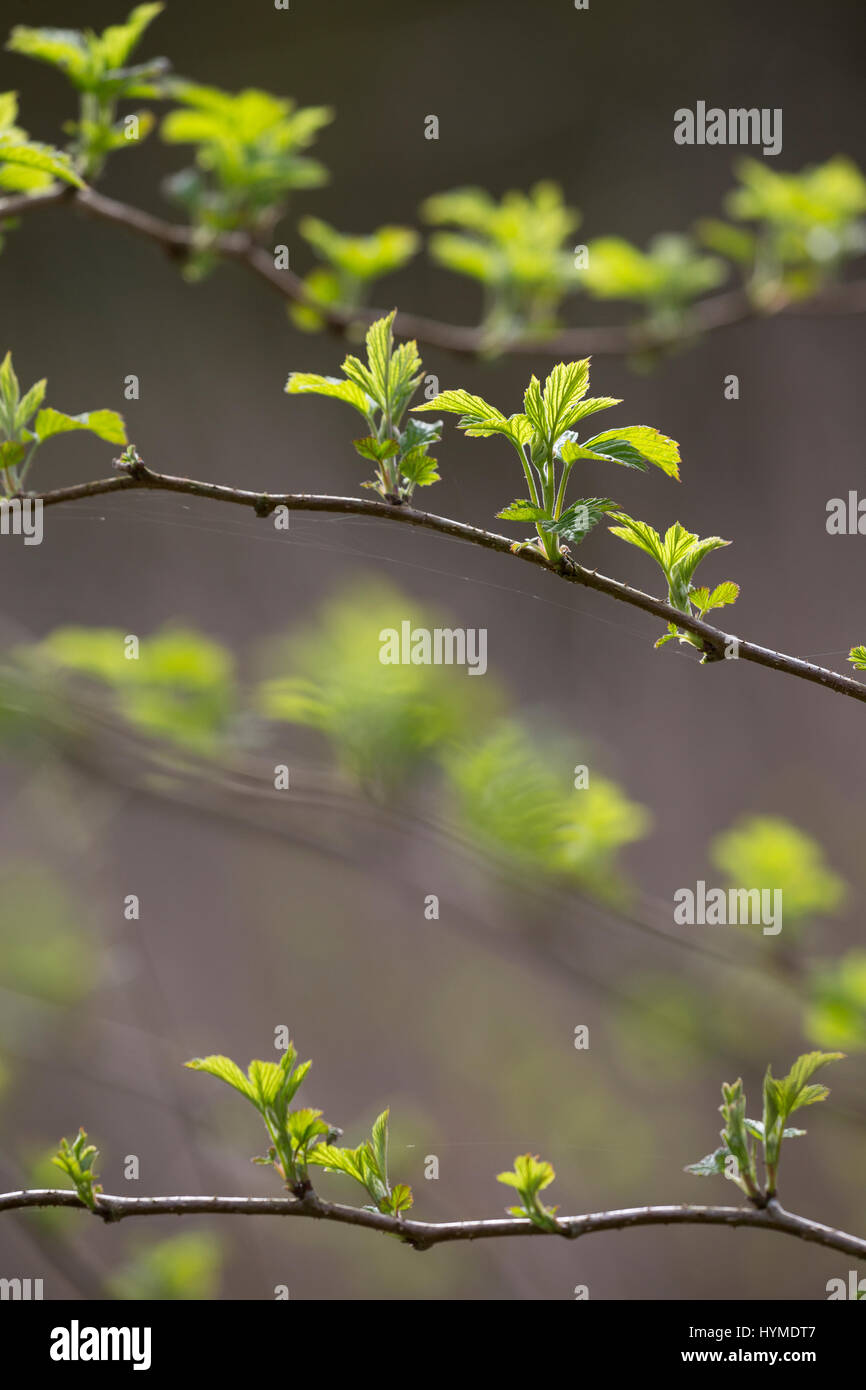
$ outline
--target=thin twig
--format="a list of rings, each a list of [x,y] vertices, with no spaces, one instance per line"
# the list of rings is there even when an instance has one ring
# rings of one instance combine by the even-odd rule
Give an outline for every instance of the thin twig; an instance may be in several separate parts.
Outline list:
[[[510,1218],[430,1223],[324,1201],[313,1193],[303,1199],[285,1198],[198,1196],[128,1197],[100,1194],[95,1199],[95,1214],[110,1223],[134,1216],[175,1215],[260,1215],[306,1218],[361,1227],[397,1236],[419,1250],[442,1244],[490,1238],[554,1234],[573,1240],[597,1231],[628,1229],[641,1226],[681,1224],[740,1226],[779,1232],[866,1260],[866,1240],[791,1213],[772,1201],[765,1208],[682,1205],[647,1206],[558,1218],[556,1231],[546,1232],[527,1219]],[[37,1189],[0,1194],[0,1211],[55,1207],[88,1209],[75,1192],[69,1190]]]
[[[129,490],[157,490],[175,492],[250,507],[260,517],[270,516],[279,506],[291,511],[350,514],[391,520],[430,530],[523,560],[565,580],[600,592],[654,616],[702,639],[705,654],[709,660],[737,659],[753,663],[815,683],[866,703],[866,686],[851,677],[737,637],[626,584],[590,570],[564,557],[559,567],[553,567],[541,553],[529,547],[515,553],[511,539],[464,523],[412,508],[372,499],[309,494],[281,494],[257,492],[156,472],[138,462],[117,476],[30,495],[48,506]]]
[[[158,245],[175,259],[185,259],[198,245],[195,228],[175,224],[87,188],[79,190],[60,186],[43,193],[18,195],[0,199],[0,222],[61,203],[75,205],[90,215],[123,228]],[[780,295],[771,304],[759,308],[744,290],[737,289],[712,295],[695,304],[679,337],[695,335],[778,314],[846,314],[866,312],[866,280],[828,286],[803,302]],[[546,353],[558,356],[627,355],[671,344],[679,339],[661,335],[642,324],[610,327],[566,328],[546,337],[518,337],[497,345],[498,351],[514,354]],[[312,303],[301,278],[288,269],[276,269],[273,255],[242,231],[216,236],[207,249],[231,261],[240,263],[289,302],[306,305]],[[483,328],[450,324],[399,311],[393,329],[401,336],[460,355],[476,355],[489,347]],[[384,310],[321,305],[314,301],[313,306],[327,328],[341,335],[351,328],[365,327],[382,316]]]

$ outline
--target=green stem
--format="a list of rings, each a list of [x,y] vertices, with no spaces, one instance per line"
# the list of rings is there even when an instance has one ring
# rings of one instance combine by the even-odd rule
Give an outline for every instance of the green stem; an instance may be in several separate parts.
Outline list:
[[[543,506],[548,516],[555,517],[556,487],[555,470],[552,444],[548,443],[543,473]],[[537,525],[537,531],[542,543],[546,557],[553,565],[560,561],[559,541],[556,535],[545,531]]]
[[[527,459],[524,446],[513,444],[520,458],[530,494],[530,501],[537,506],[541,505],[536,484],[531,465]]]
[[[36,450],[40,441],[36,440],[33,443],[21,467],[20,472],[15,481],[15,491],[22,491],[27,475]]]
[[[573,466],[573,462],[562,465],[563,469],[558,490],[553,514],[554,519],[558,519],[561,514],[564,500],[567,481]]]

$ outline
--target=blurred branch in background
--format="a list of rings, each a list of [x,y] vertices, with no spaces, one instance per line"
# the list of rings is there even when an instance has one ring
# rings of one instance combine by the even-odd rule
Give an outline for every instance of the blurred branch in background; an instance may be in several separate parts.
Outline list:
[[[545,352],[553,356],[626,355],[645,365],[706,333],[780,313],[845,314],[866,312],[866,280],[847,284],[836,277],[846,258],[863,254],[866,238],[859,215],[866,210],[866,182],[854,165],[840,157],[796,175],[777,175],[754,161],[742,162],[743,188],[731,196],[730,205],[764,224],[756,234],[711,218],[699,225],[704,240],[737,263],[744,276],[744,287],[699,298],[701,293],[727,279],[727,266],[716,256],[706,256],[687,235],[660,234],[645,253],[618,237],[602,238],[584,248],[583,264],[561,244],[572,218],[555,184],[541,184],[528,195],[509,193],[499,209],[481,189],[467,189],[431,198],[426,205],[430,221],[460,220],[463,235],[437,233],[430,246],[435,260],[453,271],[481,282],[489,305],[480,327],[461,327],[403,311],[396,316],[395,333],[459,355]],[[300,278],[246,231],[212,232],[207,241],[207,269],[221,259],[241,264],[291,304],[296,324],[312,330],[322,326],[355,339],[384,312],[359,303],[382,265],[389,267],[384,244],[398,242],[406,260],[418,241],[409,228],[382,228],[367,239],[343,237],[315,219],[304,219],[300,231],[330,260],[329,269]],[[0,225],[57,204],[69,205],[157,244],[173,259],[196,266],[202,240],[198,228],[174,224],[89,189],[56,185],[0,200]],[[646,315],[628,326],[561,329],[556,324],[555,309],[567,293],[638,302]],[[557,237],[539,236],[538,223],[555,213],[564,226]],[[377,248],[373,254],[358,247],[365,240]],[[348,302],[342,293],[349,284],[356,292]]]
[[[31,139],[19,124],[17,93],[0,93],[0,226],[55,203],[67,203],[157,243],[197,281],[225,258],[241,263],[286,299],[297,327],[355,333],[381,315],[367,306],[375,281],[404,267],[418,251],[421,237],[410,227],[385,225],[363,236],[343,234],[317,217],[302,217],[298,229],[319,262],[302,278],[290,269],[287,245],[269,245],[293,195],[323,186],[330,172],[307,151],[335,114],[329,106],[304,106],[250,86],[235,94],[174,75],[167,57],[129,62],[164,6],[146,3],[103,32],[14,27],[6,48],[60,70],[77,100],[78,115],[63,126],[70,138],[63,150]],[[756,159],[741,159],[736,167],[739,183],[724,199],[726,218],[703,218],[690,233],[659,232],[644,250],[617,235],[573,245],[582,214],[566,204],[559,184],[541,179],[526,193],[511,190],[498,203],[484,188],[465,187],[429,196],[420,208],[423,219],[435,228],[428,250],[436,264],[479,285],[483,298],[481,323],[470,329],[408,314],[398,317],[396,332],[454,352],[490,355],[541,348],[555,354],[624,353],[642,365],[709,330],[806,305],[815,313],[866,310],[866,284],[846,285],[840,279],[847,263],[866,251],[866,181],[853,161],[839,155],[795,173],[776,173]],[[165,145],[193,147],[192,163],[165,178],[162,190],[190,219],[181,227],[97,193],[89,185],[101,177],[109,158],[138,147],[157,125]],[[638,316],[625,327],[562,329],[560,314],[564,300],[577,294],[638,305]],[[173,104],[160,123],[148,108],[121,117],[119,105],[143,99]],[[749,130],[761,113],[744,109],[709,113]],[[714,294],[733,272],[740,277],[741,288]],[[424,135],[438,139],[438,116],[427,116]]]
[[[775,999],[762,999],[763,1015],[785,1017],[793,1003],[816,1044],[866,1048],[866,999],[861,952],[855,949],[832,964],[803,956],[801,924],[837,912],[845,890],[815,842],[780,817],[747,817],[711,845],[710,856],[728,884],[782,890],[786,925],[784,937],[735,933],[733,951],[673,927],[673,907],[634,890],[622,869],[621,852],[650,829],[648,813],[594,767],[575,779],[575,758],[584,755],[547,727],[540,738],[531,720],[516,719],[494,677],[476,682],[440,666],[381,665],[379,635],[411,615],[412,625],[434,627],[445,620],[396,591],[376,583],[328,603],[308,627],[267,647],[263,678],[245,687],[226,648],[198,633],[172,626],[142,641],[138,659],[128,660],[123,632],[68,627],[12,650],[2,671],[1,724],[7,748],[33,757],[42,746],[102,779],[279,837],[419,889],[413,842],[445,858],[448,891],[462,895],[460,923],[495,951],[515,949],[586,980],[586,933],[621,927],[681,956],[677,980],[667,985],[669,1000],[683,987],[682,962],[732,969],[765,992],[774,980]],[[629,992],[627,970],[619,968],[615,984],[593,983],[696,1041],[724,1025],[725,1009],[666,1008],[644,977]],[[293,727],[322,737],[335,765],[331,770],[292,756],[288,789],[274,787],[275,759],[285,760],[280,729]],[[712,969],[700,976],[701,996],[723,998],[727,985]],[[491,921],[481,903],[498,881]],[[480,875],[481,887],[467,894],[467,875]]]
[[[448,667],[381,664],[379,634],[409,618],[413,626],[439,626],[448,618],[378,581],[326,602],[299,630],[263,645],[249,680],[225,646],[176,624],[143,639],[134,660],[121,630],[62,627],[38,642],[13,639],[0,668],[0,738],[7,755],[48,770],[55,763],[111,786],[188,808],[338,859],[418,894],[432,881],[448,883],[448,921],[493,955],[516,954],[546,971],[589,986],[621,1014],[623,1056],[630,1055],[628,1015],[639,1015],[641,1070],[651,1054],[656,1075],[678,1075],[681,1052],[708,1058],[717,1047],[743,1072],[753,1063],[742,1047],[742,1011],[753,1010],[752,1043],[777,1047],[780,1031],[855,1050],[866,1048],[866,1008],[856,950],[830,966],[802,955],[796,935],[782,950],[775,938],[725,934],[726,949],[672,929],[672,905],[654,902],[629,884],[621,854],[650,829],[649,814],[599,770],[589,752],[530,714],[518,719],[493,672],[480,682]],[[75,1016],[81,996],[99,982],[70,907],[36,910],[30,878],[17,896],[4,892],[2,978],[19,1022],[3,1049],[13,1068],[28,1030],[20,1025],[39,996],[60,1011],[49,1032],[40,1018],[36,1052]],[[814,841],[777,817],[743,821],[711,846],[711,858],[728,880],[783,887],[788,928],[837,910],[844,890]],[[154,1029],[168,1037],[171,1024],[165,1016],[141,1034],[142,1050],[159,1081],[155,1097],[172,1112],[187,1146],[206,1134],[210,1161],[222,1146],[154,1065]],[[675,971],[652,976],[620,947],[597,969],[589,934],[623,932],[640,942],[675,953]],[[142,1257],[141,1285],[106,1268],[104,1288],[153,1287],[162,1255]],[[843,1088],[829,1114],[862,1125],[862,1108]],[[97,1079],[105,1049],[86,1049],[83,1074]],[[275,789],[274,770],[284,762],[291,771],[287,790]],[[738,1016],[730,1015],[728,970],[737,978]],[[17,931],[22,893],[31,927],[25,937]],[[53,1066],[75,1065],[75,1050],[66,1047]],[[166,1249],[165,1288],[171,1288],[172,1247]],[[123,1067],[104,1080],[124,1091]],[[295,741],[318,741],[316,761]],[[590,775],[578,791],[576,760]],[[40,874],[39,893],[51,895],[50,880]],[[90,1010],[90,1032],[103,1031]]]

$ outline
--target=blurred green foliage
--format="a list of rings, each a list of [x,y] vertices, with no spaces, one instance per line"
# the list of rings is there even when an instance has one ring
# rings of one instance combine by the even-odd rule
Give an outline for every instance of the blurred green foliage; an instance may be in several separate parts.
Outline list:
[[[785,924],[801,922],[808,917],[833,913],[843,904],[846,884],[826,864],[823,851],[816,841],[782,818],[767,816],[746,816],[711,842],[710,852],[712,861],[726,876],[730,886],[781,891]]]
[[[107,1275],[106,1286],[112,1297],[119,1300],[167,1301],[172,1300],[212,1300],[218,1297],[220,1283],[223,1248],[218,1236],[205,1232],[185,1232],[153,1243],[140,1245],[123,1266]]]
[[[558,330],[563,300],[576,293],[639,305],[638,327],[650,336],[634,363],[651,364],[662,348],[690,338],[697,324],[691,308],[737,268],[753,305],[768,310],[816,292],[837,276],[847,260],[866,252],[866,181],[852,160],[840,155],[796,172],[778,173],[766,163],[745,158],[735,167],[740,183],[724,200],[730,221],[707,216],[697,224],[695,236],[662,229],[643,250],[618,235],[595,238],[586,245],[571,245],[582,218],[553,180],[540,180],[527,192],[511,190],[498,199],[482,187],[463,187],[432,195],[421,206],[422,218],[436,228],[429,240],[430,255],[443,268],[479,283],[483,293],[480,341],[492,353],[519,339],[544,338]],[[136,5],[125,22],[102,31],[16,26],[7,45],[12,52],[44,61],[62,71],[79,95],[80,113],[64,127],[72,139],[66,151],[32,141],[18,125],[15,93],[0,94],[0,188],[39,192],[58,180],[74,183],[97,177],[110,153],[138,145],[155,123],[147,109],[118,120],[118,102],[150,97],[175,103],[160,125],[164,142],[195,146],[194,163],[166,181],[166,193],[186,209],[194,231],[192,252],[184,259],[184,274],[196,279],[212,269],[220,255],[215,240],[223,233],[269,234],[294,191],[318,187],[328,179],[327,170],[306,152],[333,113],[325,106],[298,107],[293,100],[252,87],[233,93],[170,75],[164,57],[130,66],[130,56],[163,5]],[[289,308],[295,324],[308,330],[324,326],[329,308],[349,313],[363,304],[374,281],[404,265],[418,249],[419,235],[407,226],[383,226],[364,236],[345,234],[317,218],[306,217],[298,228],[321,262],[301,282],[307,300]]]
[[[485,291],[483,330],[490,346],[527,334],[543,336],[556,328],[558,305],[565,294],[579,288],[580,279],[572,254],[562,243],[580,225],[580,213],[565,205],[560,187],[549,180],[537,183],[528,194],[511,190],[498,204],[483,188],[464,188],[432,196],[422,205],[421,214],[428,223],[458,227],[458,232],[436,232],[429,243],[432,257],[450,271],[481,281]]]
[[[449,619],[382,581],[355,583],[350,593],[338,593],[291,636],[267,643],[259,659],[265,675],[252,689],[252,710],[243,709],[229,650],[193,631],[173,627],[142,640],[139,661],[125,659],[125,637],[119,630],[64,628],[17,652],[18,668],[7,668],[0,686],[0,720],[18,747],[26,746],[26,709],[40,726],[52,717],[41,699],[28,700],[26,679],[37,676],[36,693],[49,679],[53,698],[64,708],[80,677],[107,688],[120,716],[152,736],[207,757],[234,757],[243,752],[236,737],[243,726],[246,751],[267,737],[264,721],[306,728],[322,735],[343,776],[364,794],[395,810],[397,802],[411,815],[412,798],[423,796],[422,820],[441,818],[491,858],[498,874],[510,883],[573,885],[615,906],[623,906],[631,895],[619,854],[649,832],[650,815],[616,783],[593,769],[584,786],[573,779],[575,754],[556,733],[510,712],[508,698],[491,673],[480,683],[454,667],[381,663],[381,633],[403,624],[433,630]],[[74,1002],[91,987],[88,946],[67,896],[41,868],[7,873],[0,892],[0,984],[61,1003]],[[834,913],[844,903],[846,887],[815,840],[781,817],[750,814],[712,839],[708,856],[730,886],[782,891],[785,926],[801,927],[810,918]],[[802,1027],[821,1046],[866,1047],[866,957],[855,950],[836,963],[802,961]],[[667,992],[635,976],[635,991],[650,1003],[642,1024],[694,1044],[723,1045],[719,1027],[704,1028],[707,982]],[[789,1005],[773,996],[760,1009],[783,1019]]]
[[[810,986],[813,993],[813,1001],[806,1011],[805,1030],[807,1037],[822,1047],[844,1047],[849,1051],[866,1049],[866,950],[853,949],[834,962],[828,961],[813,967],[810,973]]]
[[[267,231],[283,214],[288,193],[320,186],[329,177],[323,165],[302,153],[314,140],[319,130],[333,118],[329,107],[296,108],[294,101],[251,88],[235,94],[180,80],[171,84],[171,96],[181,104],[163,119],[160,137],[169,144],[193,144],[196,148],[195,165],[176,174],[165,184],[168,194],[187,208],[199,232],[198,253],[186,269],[194,276],[204,273],[214,262],[207,249],[215,234],[242,229],[254,232]]]
[[[51,187],[57,179],[74,186],[81,186],[82,181],[74,169],[69,154],[30,139],[26,131],[17,125],[18,103],[17,92],[0,93],[0,193],[31,193]]]
[[[58,1004],[73,1004],[85,998],[96,982],[91,944],[88,934],[78,924],[79,915],[67,889],[43,864],[19,864],[5,867],[0,874],[0,985]]]
[[[380,799],[395,795],[424,764],[437,757],[443,745],[477,730],[486,714],[498,703],[497,693],[485,679],[483,692],[470,690],[472,683],[446,667],[427,665],[381,665],[379,632],[396,627],[410,617],[414,626],[437,627],[437,615],[399,591],[384,584],[367,582],[325,604],[315,620],[285,641],[271,645],[265,663],[292,672],[265,680],[259,688],[259,708],[266,718],[309,726],[327,736],[342,770],[366,792]]]
[[[683,234],[663,233],[652,238],[645,252],[620,237],[611,236],[593,240],[588,246],[588,262],[583,274],[583,286],[594,298],[632,301],[641,305],[648,323],[660,334],[672,334],[682,328],[685,311],[698,297],[722,284],[727,277],[727,268],[719,258],[702,254],[691,238]]]
[[[368,235],[344,235],[317,217],[304,217],[297,228],[323,263],[304,278],[303,286],[311,303],[289,305],[290,317],[299,328],[312,331],[320,329],[325,321],[314,305],[352,309],[360,307],[372,282],[403,267],[417,252],[420,242],[419,233],[408,227],[388,225],[381,226]]]
[[[704,243],[740,266],[752,295],[756,299],[770,300],[781,292],[790,297],[808,296],[837,274],[846,260],[866,252],[866,180],[853,162],[844,156],[837,156],[820,165],[807,167],[796,173],[777,172],[764,162],[744,158],[735,168],[741,184],[724,200],[728,213],[737,220],[757,224],[752,232],[711,218],[698,224],[698,231]]]
[[[128,60],[148,27],[164,8],[160,2],[136,5],[124,24],[109,26],[100,34],[87,30],[16,26],[6,46],[11,51],[49,64],[61,70],[80,95],[79,120],[67,122],[65,129],[73,138],[71,154],[84,178],[91,178],[99,172],[108,153],[137,144],[153,126],[153,116],[147,111],[137,112],[137,129],[134,139],[129,139],[129,127],[116,119],[117,101],[160,94],[157,84],[169,68],[167,60],[160,58],[130,67]],[[55,171],[55,177],[65,177],[61,172]]]
[[[450,787],[461,822],[468,834],[502,856],[506,872],[523,878],[528,871],[572,880],[602,896],[620,896],[624,886],[616,855],[623,846],[646,835],[651,818],[642,807],[629,800],[616,784],[593,773],[588,786],[574,790],[567,759],[545,760],[536,732],[513,721],[502,721],[476,741],[462,742],[445,758]]]
[[[127,657],[127,636],[120,630],[65,626],[56,630],[39,642],[18,652],[27,665],[87,677],[109,688],[122,715],[146,732],[202,753],[215,751],[224,740],[236,706],[233,659],[227,649],[194,631],[172,626],[140,641],[138,658]]]

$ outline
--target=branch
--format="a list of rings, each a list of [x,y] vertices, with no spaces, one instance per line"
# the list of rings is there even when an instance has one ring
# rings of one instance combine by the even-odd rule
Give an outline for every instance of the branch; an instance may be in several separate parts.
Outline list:
[[[24,194],[0,199],[0,222],[60,203],[73,204],[92,216],[123,228],[160,246],[172,258],[183,261],[198,245],[195,228],[175,224],[86,188],[59,186],[44,193]],[[687,333],[698,334],[781,313],[808,314],[845,314],[866,312],[866,280],[825,287],[805,302],[780,295],[770,306],[758,307],[742,289],[723,292],[698,301],[692,309]],[[671,344],[675,339],[641,325],[565,329],[545,338],[516,338],[500,345],[499,350],[513,354],[547,352],[556,356],[627,355]],[[291,303],[312,304],[301,278],[291,271],[276,269],[272,255],[244,232],[219,234],[208,249],[243,266]],[[460,355],[476,356],[488,347],[482,328],[450,324],[398,311],[393,330],[401,336]],[[359,325],[366,327],[384,314],[381,309],[328,307],[313,301],[313,306],[328,328],[339,335]]]
[[[866,686],[852,678],[814,664],[738,638],[637,589],[582,566],[565,557],[556,569],[538,551],[528,548],[515,552],[509,538],[463,523],[418,510],[406,504],[397,505],[373,499],[307,494],[280,494],[252,491],[155,472],[139,462],[131,465],[120,475],[30,496],[48,506],[119,492],[141,489],[175,492],[250,507],[260,517],[268,517],[280,506],[292,511],[350,514],[382,518],[430,530],[523,560],[570,582],[604,593],[703,639],[707,661],[721,661],[732,644],[738,658],[815,683],[866,703]]]
[[[866,1260],[866,1240],[791,1213],[772,1201],[765,1208],[687,1205],[664,1205],[637,1207],[558,1218],[558,1231],[545,1231],[527,1219],[507,1218],[452,1222],[428,1222],[394,1217],[374,1211],[327,1202],[310,1193],[305,1199],[283,1198],[195,1196],[128,1197],[100,1194],[95,1197],[95,1214],[110,1224],[132,1216],[183,1215],[265,1215],[315,1219],[355,1226],[397,1236],[416,1249],[424,1250],[440,1244],[504,1237],[557,1234],[571,1240],[596,1232],[657,1225],[719,1225],[776,1231]],[[0,1211],[60,1207],[89,1210],[74,1191],[37,1188],[0,1194]]]

